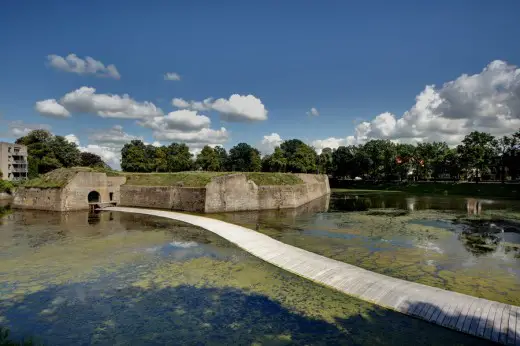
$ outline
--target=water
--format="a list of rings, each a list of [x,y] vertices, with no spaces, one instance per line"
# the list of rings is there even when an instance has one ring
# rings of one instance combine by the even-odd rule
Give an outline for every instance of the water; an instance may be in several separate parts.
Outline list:
[[[55,213],[32,211],[15,211],[2,207],[0,222],[0,326],[9,327],[14,339],[31,336],[47,345],[128,345],[172,344],[187,345],[214,344],[386,344],[389,340],[398,345],[413,339],[418,344],[479,344],[483,341],[392,312],[334,291],[288,273],[257,259],[207,231],[175,221],[147,216],[110,212],[91,214],[85,212]],[[331,258],[363,246],[372,254],[393,253],[393,248],[415,250],[417,245],[408,234],[386,237],[379,232],[345,232],[353,225],[359,225],[362,220],[346,218],[354,213],[340,212],[336,206],[339,195],[335,194],[331,200],[323,199],[295,210],[254,213],[238,213],[212,216],[255,227],[260,222],[262,231],[288,242],[320,250],[330,246]]]
[[[312,212],[297,213],[270,211],[250,213],[222,214],[215,217],[249,227],[259,224],[261,231],[283,242],[332,258],[384,274],[497,301],[520,305],[520,205],[519,201],[451,197],[411,196],[400,193],[386,193],[366,191],[334,191],[329,200],[318,200],[308,207]]]

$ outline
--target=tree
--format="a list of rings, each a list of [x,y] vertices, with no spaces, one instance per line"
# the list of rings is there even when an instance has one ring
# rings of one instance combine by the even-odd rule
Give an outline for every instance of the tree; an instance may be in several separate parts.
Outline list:
[[[221,160],[219,154],[214,149],[207,145],[206,145],[197,156],[195,163],[196,167],[201,169],[205,171],[221,171]]]
[[[80,152],[76,145],[67,141],[63,136],[54,136],[47,130],[38,129],[30,132],[26,135],[17,139],[15,143],[26,145],[28,149],[28,175],[30,179],[36,177],[40,174],[43,174],[60,167],[70,167],[77,166],[81,164]]]
[[[265,156],[262,161],[262,171],[267,172],[284,172],[287,164],[287,160],[284,156],[283,151],[277,146],[274,151],[273,154]]]
[[[324,148],[318,157],[318,168],[320,173],[324,174],[331,173],[332,167],[332,149],[327,147],[328,148]]]
[[[150,172],[151,165],[147,160],[146,151],[146,147],[144,143],[140,140],[132,140],[131,142],[124,145],[121,151],[121,167],[123,171],[132,172]]]
[[[316,163],[317,161],[317,155],[315,150],[311,147],[304,143],[300,140],[296,139],[292,139],[283,142],[280,147],[283,152],[285,157],[287,161],[287,171],[297,173],[315,173],[317,169]]]
[[[186,144],[182,143],[171,143],[166,149],[167,157],[166,155],[167,161],[168,172],[175,172],[188,171],[192,169],[193,165],[192,155],[189,150],[189,148]]]
[[[167,150],[166,146],[156,147],[154,161],[154,166],[155,172],[167,172],[168,168],[167,155]]]
[[[258,150],[245,143],[240,143],[230,149],[228,159],[230,167],[232,171],[253,172],[261,171],[261,163],[260,154]]]
[[[489,169],[496,154],[497,141],[494,136],[483,132],[473,131],[465,137],[458,149],[461,159],[468,176],[473,175],[477,183],[481,179],[481,175]]]
[[[76,144],[68,141],[62,136],[53,136],[48,142],[51,150],[54,154],[54,156],[61,166],[66,167],[73,167],[81,165],[81,154]]]
[[[80,155],[80,166],[87,167],[106,167],[106,165],[99,155],[93,153],[87,152],[81,152]]]
[[[228,155],[225,149],[226,148],[224,148],[220,146],[216,146],[214,149],[215,152],[219,158],[220,166],[220,170],[222,171],[226,171],[231,169],[229,169],[228,160]]]
[[[353,147],[339,146],[332,154],[332,165],[331,163],[333,175],[337,177],[345,177],[350,176],[351,178],[355,178],[355,176],[352,176],[352,163],[354,159],[354,154]]]

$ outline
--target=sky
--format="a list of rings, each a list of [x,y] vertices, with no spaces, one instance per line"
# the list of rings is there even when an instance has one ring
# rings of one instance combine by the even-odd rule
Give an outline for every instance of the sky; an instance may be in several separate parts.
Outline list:
[[[498,136],[510,134],[520,129],[520,26],[518,22],[520,1],[490,1],[217,1],[26,1],[4,0],[0,5],[0,141],[12,141],[36,128],[45,128],[78,144],[81,150],[100,154],[113,168],[119,168],[120,150],[124,143],[136,138],[153,145],[167,145],[173,142],[186,143],[195,154],[205,145],[230,147],[246,141],[267,155],[285,139],[298,138],[315,147],[318,152],[323,148],[363,143],[371,139],[382,138],[404,143],[442,140],[453,146],[472,130],[485,131]]]

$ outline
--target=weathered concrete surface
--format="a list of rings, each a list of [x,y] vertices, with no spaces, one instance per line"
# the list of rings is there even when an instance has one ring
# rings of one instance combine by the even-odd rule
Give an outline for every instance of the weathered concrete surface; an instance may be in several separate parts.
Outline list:
[[[452,329],[497,342],[516,345],[520,345],[520,307],[505,304],[390,277],[341,262],[283,243],[258,232],[240,226],[209,218],[173,212],[132,208],[111,207],[106,210],[158,216],[181,221],[201,227],[218,235],[250,253],[267,262],[293,273],[342,292],[390,309]]]
[[[204,208],[206,188],[189,188],[170,186],[160,186],[156,187],[150,186],[143,186],[121,185],[121,197],[119,205],[124,206],[131,206],[152,208],[200,212],[204,212]]]
[[[89,210],[88,194],[93,191],[99,192],[100,198],[100,203],[104,203],[113,202],[118,203],[120,198],[120,184],[126,181],[126,177],[107,177],[106,173],[94,172],[84,172],[80,171],[75,173],[74,177],[62,188],[29,188],[21,187],[17,189],[14,195],[13,205],[15,208],[44,210],[55,211],[64,211]]]
[[[258,186],[252,181],[247,179],[245,174],[238,173],[230,175],[214,177],[211,182],[206,185],[206,191],[205,212],[208,213],[253,210],[261,210],[293,208],[303,205],[313,200],[324,196],[330,193],[328,178],[324,175],[298,174],[305,184],[291,185],[263,186]]]
[[[62,211],[63,207],[61,195],[61,189],[55,188],[44,189],[38,188],[25,188],[21,187],[16,190],[13,201],[13,207],[17,208],[56,211]]]
[[[5,200],[12,199],[13,197],[12,195],[4,192],[0,192],[0,200]]]

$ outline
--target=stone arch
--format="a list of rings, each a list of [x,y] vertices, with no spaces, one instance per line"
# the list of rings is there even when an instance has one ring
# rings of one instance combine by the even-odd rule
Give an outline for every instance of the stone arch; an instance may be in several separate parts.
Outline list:
[[[101,200],[99,192],[95,191],[90,191],[87,198],[88,199],[88,203],[97,203],[101,202]]]

